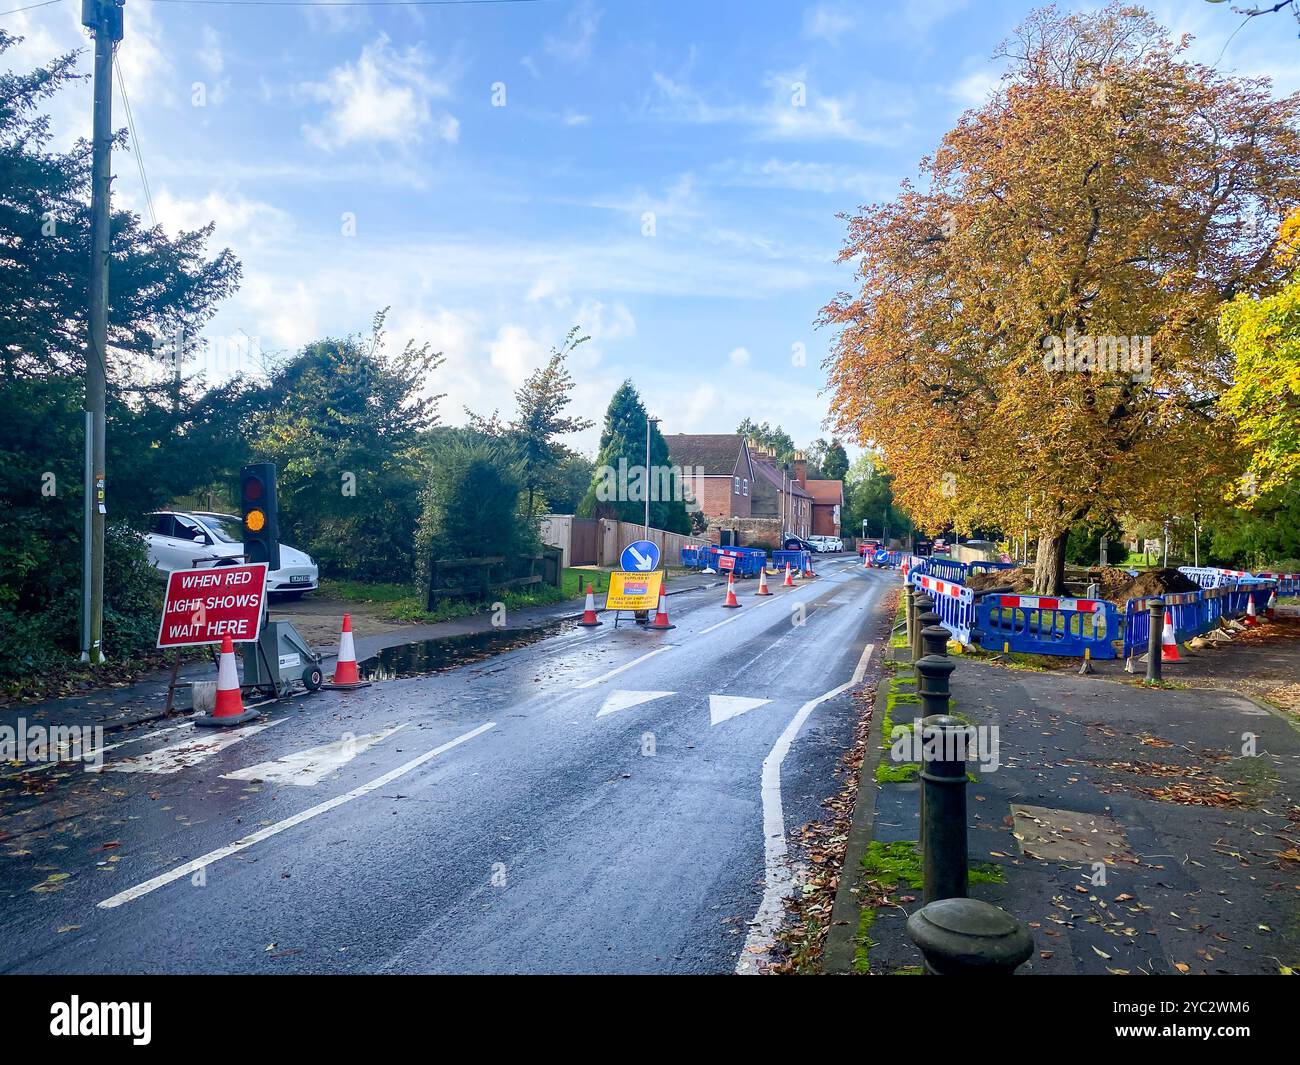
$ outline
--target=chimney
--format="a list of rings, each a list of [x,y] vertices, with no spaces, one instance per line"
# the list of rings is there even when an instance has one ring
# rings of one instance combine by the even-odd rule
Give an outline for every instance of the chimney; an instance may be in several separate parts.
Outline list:
[[[755,438],[748,438],[747,443],[748,449],[752,457],[759,460],[767,460],[769,457]]]
[[[806,488],[806,459],[803,451],[796,451],[794,454],[793,467],[793,479],[797,481],[801,487]]]

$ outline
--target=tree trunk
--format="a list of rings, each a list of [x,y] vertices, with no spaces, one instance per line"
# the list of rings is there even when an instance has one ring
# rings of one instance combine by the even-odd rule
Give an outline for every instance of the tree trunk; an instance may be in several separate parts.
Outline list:
[[[1033,588],[1034,594],[1051,596],[1059,595],[1063,588],[1065,560],[1065,551],[1069,529],[1055,534],[1040,532],[1037,543],[1037,554],[1035,566]]]

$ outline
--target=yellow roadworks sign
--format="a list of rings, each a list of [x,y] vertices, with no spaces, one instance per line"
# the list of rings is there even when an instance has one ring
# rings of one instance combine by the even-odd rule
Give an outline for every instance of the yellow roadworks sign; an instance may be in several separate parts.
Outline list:
[[[657,607],[662,584],[663,571],[657,570],[642,573],[636,572],[615,571],[610,574],[610,579],[604,610],[653,610]]]

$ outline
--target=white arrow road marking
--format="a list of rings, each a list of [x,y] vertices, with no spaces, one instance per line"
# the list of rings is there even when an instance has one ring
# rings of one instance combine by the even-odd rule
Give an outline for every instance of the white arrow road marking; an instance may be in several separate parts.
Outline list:
[[[384,787],[441,754],[496,727],[496,722],[488,722],[435,748],[363,785],[307,809],[284,820],[258,830],[224,847],[220,848],[98,903],[98,908],[115,908],[193,873],[224,858],[240,852],[282,832],[328,812],[333,809]]]
[[[173,774],[201,763],[226,748],[285,720],[241,727],[228,731],[220,731],[200,736],[142,755],[105,765],[87,767],[90,772],[108,771],[130,773]]]
[[[711,725],[715,725],[740,715],[759,706],[769,703],[771,699],[765,699],[709,694]]]
[[[673,695],[676,692],[666,691],[643,691],[615,690],[608,695],[596,717],[606,716],[617,711],[657,699]]]
[[[781,765],[803,725],[818,705],[861,683],[875,645],[867,643],[850,680],[804,704],[790,721],[762,765],[761,788],[765,853],[765,890],[739,957],[736,970],[738,974],[755,974],[761,971],[751,961],[757,954],[770,952],[784,910],[784,901],[794,890],[794,871],[790,865],[784,829],[784,817],[781,793]]]
[[[303,786],[313,786],[369,748],[409,724],[404,723],[387,730],[357,737],[348,735],[332,743],[296,752],[274,760],[261,763],[223,775],[224,779],[255,780]]]

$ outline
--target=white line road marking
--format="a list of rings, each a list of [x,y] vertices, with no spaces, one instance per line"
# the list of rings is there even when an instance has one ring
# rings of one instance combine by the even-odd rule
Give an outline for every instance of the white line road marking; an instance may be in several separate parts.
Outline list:
[[[435,757],[497,726],[495,722],[487,722],[367,783],[251,834],[98,903],[99,908],[115,908],[171,883],[278,834],[330,811],[337,807],[373,792],[410,772]]]
[[[201,763],[226,748],[286,720],[277,721],[241,727],[228,731],[220,731],[195,737],[164,748],[118,762],[87,768],[91,772],[107,771],[130,773],[173,774]]]
[[[76,744],[73,744],[68,753],[60,755],[59,761],[46,762],[18,771],[22,773],[43,771],[68,762],[87,761],[94,759],[109,751],[171,732],[193,727],[193,721],[150,731],[134,737],[96,748],[84,753],[70,753],[76,749]],[[95,771],[93,768],[86,771]]]
[[[875,645],[868,642],[850,680],[804,704],[792,718],[763,763],[761,788],[765,853],[765,888],[762,900],[753,920],[737,965],[737,974],[753,974],[759,971],[751,962],[757,954],[769,951],[783,911],[783,900],[793,892],[793,871],[789,865],[782,804],[780,774],[781,764],[806,720],[818,705],[861,683]]]
[[[261,763],[223,775],[223,779],[254,780],[302,786],[313,786],[372,746],[409,724],[403,723],[387,730],[357,737],[348,735],[332,743],[296,752],[274,760]]]
[[[578,689],[586,689],[601,683],[629,669],[653,656],[672,649],[672,645],[667,645],[655,649],[602,675],[577,685]]]
[[[597,713],[597,717],[605,716],[621,710],[675,694],[671,691],[643,691],[615,690],[607,696],[601,708]]]
[[[701,630],[698,635],[705,635],[723,626],[739,620],[743,615],[735,615],[713,625]]]
[[[771,702],[773,700],[755,698],[709,694],[710,724],[715,725],[745,713],[750,710]]]

